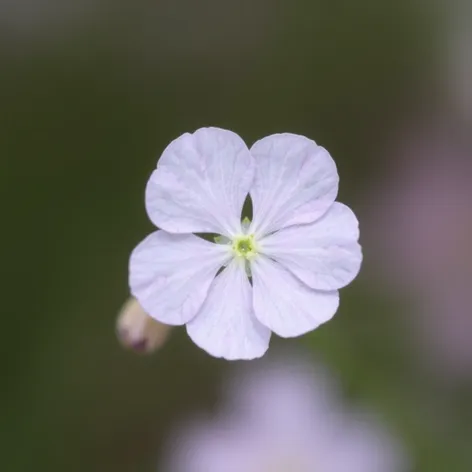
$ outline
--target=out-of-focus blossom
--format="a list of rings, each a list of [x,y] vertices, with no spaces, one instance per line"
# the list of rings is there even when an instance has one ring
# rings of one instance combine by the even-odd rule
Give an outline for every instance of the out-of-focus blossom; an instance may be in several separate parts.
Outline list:
[[[472,344],[469,339],[472,328],[472,311],[470,301],[470,293],[472,289],[472,252],[470,248],[472,237],[472,139],[467,133],[461,132],[461,124],[445,118],[430,126],[412,126],[407,134],[399,139],[397,148],[393,154],[396,158],[390,184],[385,187],[383,197],[378,192],[372,219],[372,233],[380,243],[377,259],[379,266],[391,276],[391,280],[398,283],[402,289],[408,289],[416,301],[415,315],[409,317],[416,328],[413,332],[421,353],[433,368],[447,375],[472,375]]]
[[[334,161],[326,150],[305,137],[288,133],[272,135],[257,141],[250,150],[239,136],[232,132],[216,128],[203,128],[192,134],[185,134],[173,141],[164,151],[146,189],[146,206],[149,217],[160,230],[151,234],[134,249],[130,261],[130,285],[132,293],[147,312],[161,322],[176,325],[186,324],[188,334],[195,343],[213,356],[229,359],[250,359],[262,356],[268,348],[271,331],[283,337],[295,337],[314,329],[334,316],[339,304],[338,289],[350,283],[358,273],[362,259],[357,218],[348,207],[335,201],[338,188],[338,175]],[[249,193],[254,207],[254,221],[241,221],[243,205]],[[219,233],[218,242],[209,242],[191,233]]]
[[[131,297],[126,302],[118,315],[116,327],[118,339],[127,348],[139,353],[150,353],[162,347],[166,342],[171,330],[171,326],[160,323],[151,317],[146,313],[135,299]]]
[[[400,472],[406,470],[406,457],[400,445],[373,414],[363,409],[348,408],[342,400],[337,386],[327,372],[320,368],[314,369],[306,362],[298,358],[258,365],[252,369],[241,371],[227,387],[224,406],[215,418],[204,421],[200,419],[174,437],[174,443],[169,446],[170,456],[162,471],[168,472],[323,472]]]

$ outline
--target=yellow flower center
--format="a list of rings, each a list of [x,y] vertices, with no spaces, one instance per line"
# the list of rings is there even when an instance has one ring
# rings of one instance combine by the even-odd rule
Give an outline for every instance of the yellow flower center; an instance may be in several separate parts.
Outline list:
[[[241,235],[234,238],[232,246],[232,249],[235,256],[249,260],[253,259],[257,254],[257,249],[255,240],[253,235]]]

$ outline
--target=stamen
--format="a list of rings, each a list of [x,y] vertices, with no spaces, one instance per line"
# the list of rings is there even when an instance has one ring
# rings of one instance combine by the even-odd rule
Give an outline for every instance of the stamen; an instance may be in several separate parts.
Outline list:
[[[249,252],[251,249],[251,245],[249,241],[245,240],[242,240],[238,242],[238,251],[245,253]]]
[[[256,244],[254,239],[254,235],[241,235],[236,237],[233,241],[232,247],[234,254],[238,257],[243,258],[247,260],[251,260],[256,256],[257,252]]]

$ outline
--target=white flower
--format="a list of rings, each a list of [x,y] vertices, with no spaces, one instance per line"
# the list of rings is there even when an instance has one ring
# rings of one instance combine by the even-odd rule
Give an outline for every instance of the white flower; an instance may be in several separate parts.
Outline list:
[[[162,230],[151,234],[134,249],[130,261],[130,289],[145,311],[161,322],[173,325],[186,325],[188,334],[196,344],[214,356],[229,359],[250,359],[262,356],[268,348],[271,331],[283,337],[295,337],[312,330],[332,317],[338,308],[338,289],[350,283],[358,273],[362,259],[357,219],[349,208],[335,201],[338,187],[338,175],[334,161],[326,150],[307,138],[287,133],[269,136],[255,143],[250,151],[240,137],[232,132],[215,128],[202,128],[191,134],[185,134],[173,141],[164,151],[146,189],[146,208],[151,221]],[[242,207],[249,194],[252,200],[254,217],[250,224],[241,223]],[[223,243],[209,242],[191,233],[219,233]]]
[[[293,358],[288,362],[262,363],[261,368],[244,370],[234,380],[227,390],[227,397],[216,417],[208,419],[200,418],[180,428],[167,448],[168,456],[164,458],[161,469],[170,472],[401,472],[407,469],[408,461],[402,446],[373,413],[364,408],[354,408],[345,404],[335,383],[329,373],[321,368],[314,369],[299,359]]]

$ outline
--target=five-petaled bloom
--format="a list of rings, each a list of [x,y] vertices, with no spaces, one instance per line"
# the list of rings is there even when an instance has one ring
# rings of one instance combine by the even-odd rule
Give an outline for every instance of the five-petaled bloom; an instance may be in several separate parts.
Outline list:
[[[195,343],[213,356],[229,359],[250,359],[262,356],[268,348],[271,331],[283,337],[298,336],[314,329],[334,316],[339,304],[338,289],[350,283],[359,271],[362,257],[357,219],[349,208],[335,201],[339,179],[334,161],[326,150],[305,137],[288,133],[271,135],[256,142],[249,150],[240,137],[231,131],[215,128],[202,128],[191,134],[185,134],[170,143],[163,153],[146,187],[146,208],[151,221],[161,229],[151,234],[134,249],[130,259],[130,289],[145,311],[162,323],[187,326],[187,333]],[[248,194],[252,200],[253,222],[242,221],[242,209]],[[191,233],[216,233],[223,236],[213,243]]]

